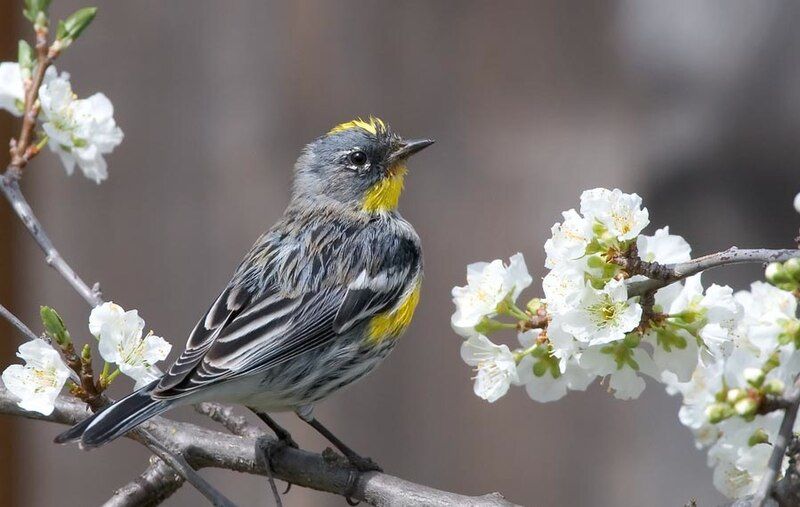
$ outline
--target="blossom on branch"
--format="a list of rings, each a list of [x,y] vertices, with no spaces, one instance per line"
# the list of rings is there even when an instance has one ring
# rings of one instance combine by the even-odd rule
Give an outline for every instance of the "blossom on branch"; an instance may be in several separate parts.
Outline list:
[[[48,145],[52,151],[58,154],[68,174],[73,174],[76,163],[86,177],[99,183],[107,178],[108,174],[104,155],[111,153],[122,141],[123,133],[113,118],[113,105],[103,93],[97,93],[85,99],[78,99],[72,90],[68,74],[56,75],[52,66],[47,72],[53,71],[51,78],[45,81],[39,92],[42,110],[45,120],[41,127],[49,137]]]
[[[479,324],[484,317],[494,316],[498,310],[498,306],[507,299],[515,301],[521,292],[531,284],[532,279],[528,271],[522,254],[518,253],[510,258],[508,266],[500,258],[489,263],[481,262],[470,264],[467,268],[467,286],[452,288],[452,295],[456,310],[452,317],[451,322],[453,329],[463,336],[467,337],[475,334],[474,327]]]
[[[471,337],[462,344],[461,351],[461,356],[465,363],[475,367],[476,373],[474,387],[474,391],[476,395],[490,402],[495,401],[506,394],[511,384],[518,382],[517,365],[515,357],[506,345],[496,345],[483,335],[476,335]]]
[[[162,373],[155,365],[158,361],[165,360],[171,349],[171,345],[162,338],[149,333],[143,337],[145,323],[136,310],[125,311],[122,307],[111,302],[106,302],[92,310],[89,322],[89,330],[99,341],[99,351],[104,360],[117,364],[121,372],[135,380],[137,389],[160,377]]]
[[[22,409],[48,415],[53,412],[56,399],[70,375],[71,370],[64,363],[59,353],[45,341],[40,338],[23,343],[19,348],[17,356],[25,361],[25,365],[11,365],[2,372],[2,381],[6,388],[15,396],[19,398],[18,404]]]

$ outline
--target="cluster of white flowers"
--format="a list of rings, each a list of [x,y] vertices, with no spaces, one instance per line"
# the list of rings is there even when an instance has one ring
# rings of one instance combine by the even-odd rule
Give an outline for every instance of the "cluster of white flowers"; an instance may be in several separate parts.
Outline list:
[[[85,99],[78,99],[72,90],[69,73],[59,73],[52,66],[47,69],[39,92],[41,128],[46,135],[49,148],[59,156],[68,174],[72,174],[76,164],[86,177],[98,183],[106,179],[108,175],[106,162],[103,156],[112,152],[122,141],[124,132],[115,124],[113,105],[103,93],[97,93]],[[0,67],[0,109],[5,109],[17,117],[24,113],[24,76],[19,64],[15,62],[1,62]]]
[[[709,465],[714,467],[715,486],[728,496],[737,497],[752,493],[766,466],[782,414],[758,415],[760,405],[767,396],[783,394],[800,370],[800,321],[796,316],[796,296],[787,290],[800,284],[800,260],[769,267],[766,276],[774,285],[756,281],[749,290],[735,293],[728,286],[711,285],[704,289],[699,274],[662,288],[646,300],[641,294],[629,293],[632,284],[645,280],[643,266],[666,265],[690,261],[690,244],[664,227],[651,236],[641,235],[650,218],[638,195],[599,188],[582,193],[579,211],[572,209],[563,213],[563,221],[555,224],[545,245],[547,274],[541,283],[545,297],[517,306],[520,293],[532,283],[520,253],[507,266],[500,260],[469,265],[466,286],[452,289],[456,311],[451,320],[455,331],[466,338],[460,354],[466,363],[476,368],[474,390],[478,396],[492,402],[505,395],[511,385],[522,385],[533,400],[544,402],[560,399],[570,390],[585,390],[595,379],[604,379],[618,399],[636,399],[645,389],[644,375],[666,385],[668,392],[684,396],[679,420],[694,432],[698,446],[709,447]],[[507,329],[516,331],[519,347],[493,343],[486,335]]]
[[[136,380],[135,390],[162,376],[155,363],[165,359],[171,350],[171,345],[163,339],[150,333],[143,336],[145,323],[136,310],[126,311],[115,303],[108,302],[94,308],[90,315],[89,330],[99,342],[98,346],[100,354],[106,362],[116,364],[119,369],[108,376],[109,382],[120,372]],[[77,382],[77,377],[64,362],[59,352],[50,344],[41,338],[21,344],[17,355],[25,361],[26,365],[10,365],[2,374],[2,381],[6,388],[19,399],[18,405],[23,409],[49,415],[54,409],[54,402],[71,375]]]

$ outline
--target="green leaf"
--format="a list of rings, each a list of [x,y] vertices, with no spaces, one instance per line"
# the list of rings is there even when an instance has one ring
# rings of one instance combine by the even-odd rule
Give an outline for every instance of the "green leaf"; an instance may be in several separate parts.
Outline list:
[[[66,20],[60,21],[57,31],[57,39],[64,40],[70,43],[78,38],[82,32],[86,29],[93,20],[97,11],[97,7],[87,7],[79,10],[70,15]]]
[[[30,72],[33,67],[34,57],[33,49],[31,47],[25,40],[20,40],[18,44],[18,62],[21,68]]]
[[[63,346],[70,343],[70,336],[60,315],[53,309],[43,305],[40,309],[40,314],[43,325],[48,336],[58,344]]]
[[[32,22],[35,22],[37,17],[40,12],[44,13],[46,15],[51,2],[51,0],[25,0],[25,8],[23,11],[24,16]]]

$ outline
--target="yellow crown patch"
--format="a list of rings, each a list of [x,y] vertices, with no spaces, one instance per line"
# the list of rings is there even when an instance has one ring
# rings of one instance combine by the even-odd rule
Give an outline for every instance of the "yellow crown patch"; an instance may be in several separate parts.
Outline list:
[[[381,119],[371,116],[366,121],[360,118],[358,118],[348,122],[342,123],[332,128],[328,133],[328,135],[352,129],[359,128],[364,130],[373,135],[377,135],[378,130],[386,130],[386,125]]]

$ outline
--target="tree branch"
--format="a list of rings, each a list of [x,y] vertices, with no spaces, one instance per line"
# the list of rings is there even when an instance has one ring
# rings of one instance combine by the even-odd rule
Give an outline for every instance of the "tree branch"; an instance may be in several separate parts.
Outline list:
[[[35,340],[39,338],[19,319],[15,315],[2,305],[0,305],[0,315],[4,318],[23,334],[29,340]]]
[[[185,480],[157,457],[153,457],[150,464],[141,475],[133,481],[117,490],[110,499],[104,503],[102,507],[137,507],[157,505],[178,490]]]
[[[628,284],[628,297],[640,296],[649,291],[653,291],[709,269],[733,264],[783,262],[791,258],[800,257],[800,250],[794,249],[740,249],[736,247],[732,247],[724,251],[708,255],[682,263],[667,265],[659,265],[657,270],[654,266],[650,273],[653,277],[647,280]]]
[[[21,191],[19,185],[18,178],[11,175],[15,174],[9,169],[0,178],[0,188],[14,211],[25,226],[45,255],[47,264],[56,270],[85,301],[92,307],[99,305],[103,302],[98,287],[90,288],[72,269],[61,256],[46,233]]]
[[[434,489],[382,473],[360,473],[341,457],[331,452],[316,454],[288,447],[277,447],[271,458],[276,478],[301,486],[349,497],[378,507],[423,505],[434,506],[510,507],[514,505],[497,493],[474,497]],[[265,476],[267,471],[256,455],[255,439],[214,431],[191,424],[174,421],[161,417],[157,417],[143,424],[144,429],[165,447],[185,457],[186,461],[194,468],[212,467]],[[75,424],[91,414],[86,406],[77,399],[63,395],[57,399],[54,412],[47,416],[19,408],[13,396],[4,388],[0,388],[0,414],[4,414],[64,424]],[[148,469],[136,482],[147,474],[146,484],[129,484],[118,490],[110,501],[114,506],[134,505],[134,501],[125,498],[135,496],[137,501],[151,504],[159,502],[160,489],[149,487],[158,484],[176,487],[172,483],[161,478],[155,469]]]

